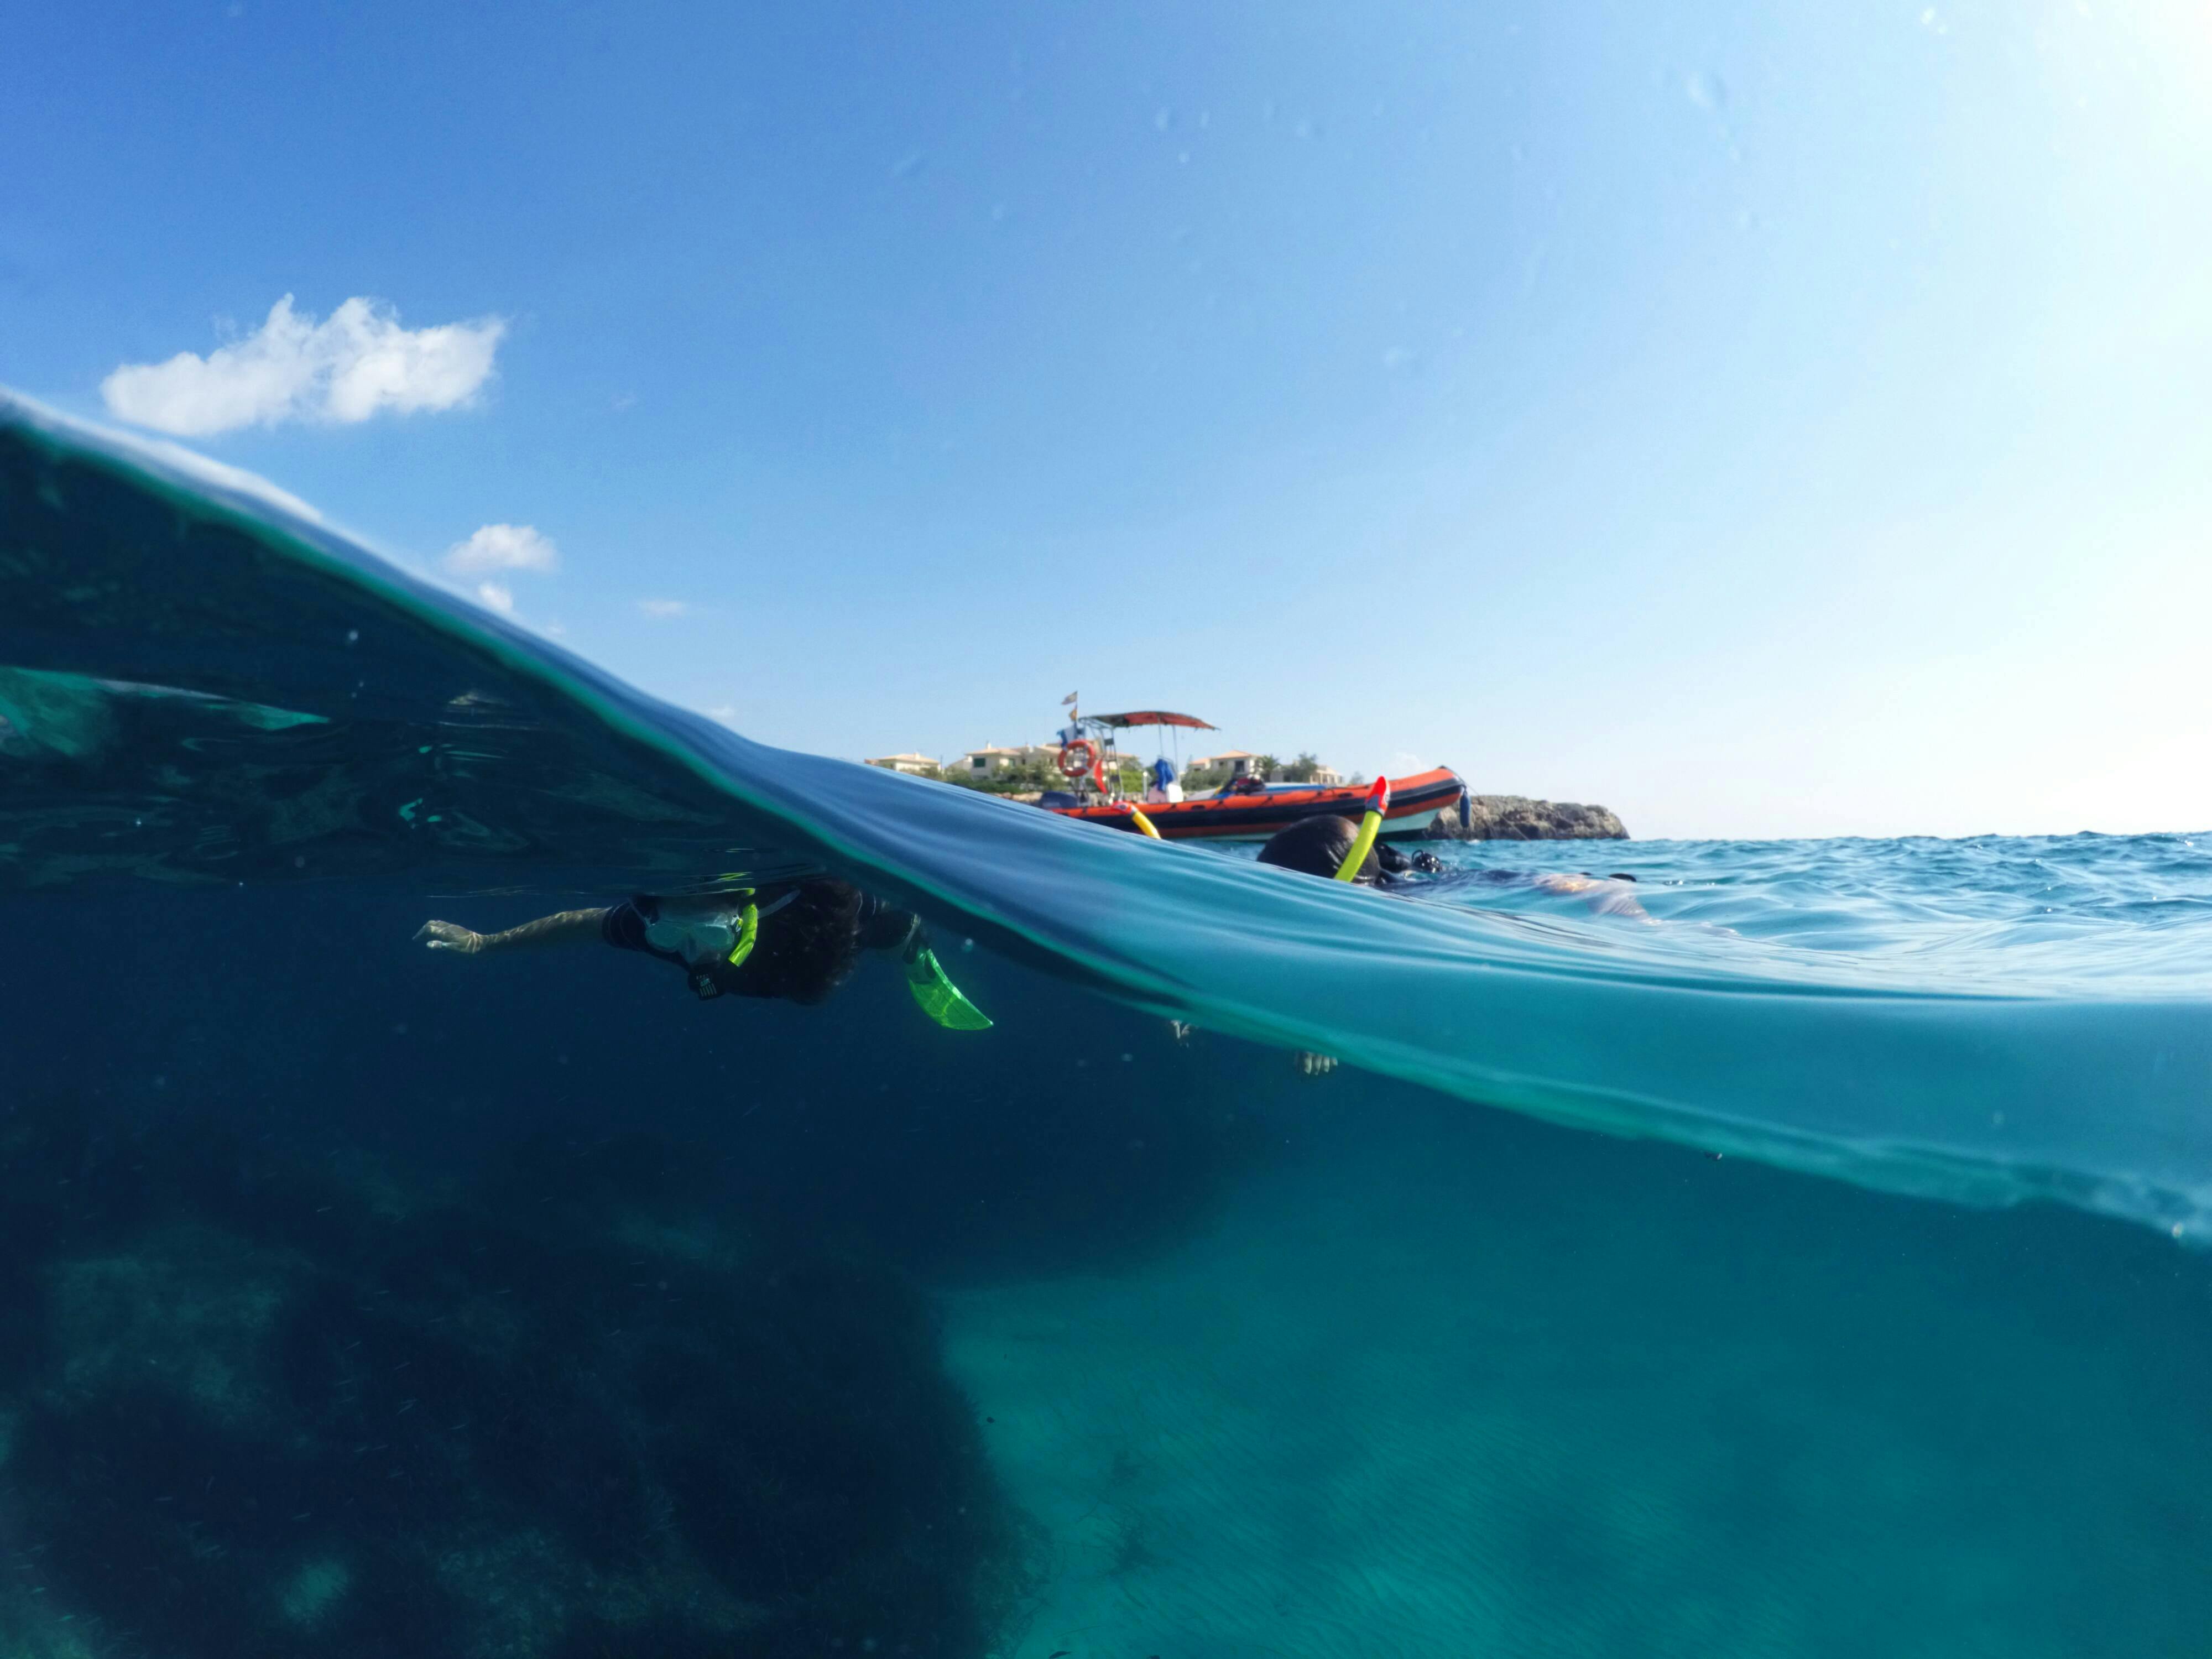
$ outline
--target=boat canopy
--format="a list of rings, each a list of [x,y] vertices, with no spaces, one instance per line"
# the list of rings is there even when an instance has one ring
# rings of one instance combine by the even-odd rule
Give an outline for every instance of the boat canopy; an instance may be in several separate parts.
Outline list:
[[[1189,714],[1158,710],[1141,710],[1123,713],[1082,716],[1085,720],[1115,729],[1139,726],[1158,726],[1212,730],[1218,729],[1210,723]]]

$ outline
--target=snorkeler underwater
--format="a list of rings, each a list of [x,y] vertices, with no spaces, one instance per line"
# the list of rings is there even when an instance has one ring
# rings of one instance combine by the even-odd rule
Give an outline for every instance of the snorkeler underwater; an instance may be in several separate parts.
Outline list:
[[[2201,672],[2212,413],[2212,52],[2185,0],[1827,9],[1708,0],[1668,8],[936,8],[82,4],[11,19],[1,54],[0,806],[0,1659],[2203,1659],[2212,1643],[2212,768]]]
[[[951,982],[929,945],[920,920],[846,884],[820,878],[778,884],[771,895],[745,885],[689,898],[665,899],[642,894],[617,905],[562,912],[487,935],[433,918],[415,936],[431,950],[467,957],[582,942],[598,942],[653,956],[684,969],[692,993],[703,1000],[728,994],[818,1004],[849,976],[864,950],[896,951],[918,1006],[947,1029],[988,1030],[990,1022]],[[763,921],[783,917],[763,933]]]

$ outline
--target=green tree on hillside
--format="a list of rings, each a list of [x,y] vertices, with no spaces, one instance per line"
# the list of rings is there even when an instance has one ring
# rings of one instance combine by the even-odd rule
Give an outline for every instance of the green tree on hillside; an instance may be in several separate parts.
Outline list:
[[[1067,787],[1067,781],[1049,763],[1025,759],[986,774],[975,774],[964,769],[956,769],[945,775],[945,781],[983,793],[1017,793]]]

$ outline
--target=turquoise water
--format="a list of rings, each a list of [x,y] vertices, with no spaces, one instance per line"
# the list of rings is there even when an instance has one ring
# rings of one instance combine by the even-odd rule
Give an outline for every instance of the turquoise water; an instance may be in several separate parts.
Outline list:
[[[1253,1654],[2193,1653],[2212,1622],[2211,1492],[2212,1229],[2212,850],[2203,836],[1771,843],[1480,844],[1393,893],[1357,890],[855,766],[763,748],[423,585],[252,482],[143,451],[0,404],[0,855],[17,949],[0,978],[21,1065],[9,1131],[11,1345],[1,1366],[0,1627],[20,1652]],[[993,1031],[940,1032],[878,971],[817,1009],[696,1005],[653,964],[611,957],[441,963],[408,943],[427,915],[498,927],[565,906],[819,868],[918,908]],[[1343,1062],[1308,1078],[1291,1050]]]

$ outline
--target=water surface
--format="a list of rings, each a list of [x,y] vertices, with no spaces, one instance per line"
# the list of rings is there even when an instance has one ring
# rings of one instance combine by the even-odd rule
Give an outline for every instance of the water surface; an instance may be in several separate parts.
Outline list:
[[[425,585],[250,482],[143,453],[10,403],[0,426],[0,856],[15,946],[0,962],[16,1063],[0,1539],[15,1565],[0,1618],[25,1653],[2182,1653],[2206,1626],[2211,1279],[2200,1251],[2212,1190],[2212,861],[2198,836],[1784,843],[1481,844],[1392,893],[1357,890],[742,738]],[[409,943],[430,914],[492,928],[556,908],[805,870],[834,872],[920,909],[993,1031],[941,1032],[876,968],[819,1009],[693,1003],[674,975],[616,953],[441,961]],[[1306,1078],[1293,1049],[1346,1062]]]

